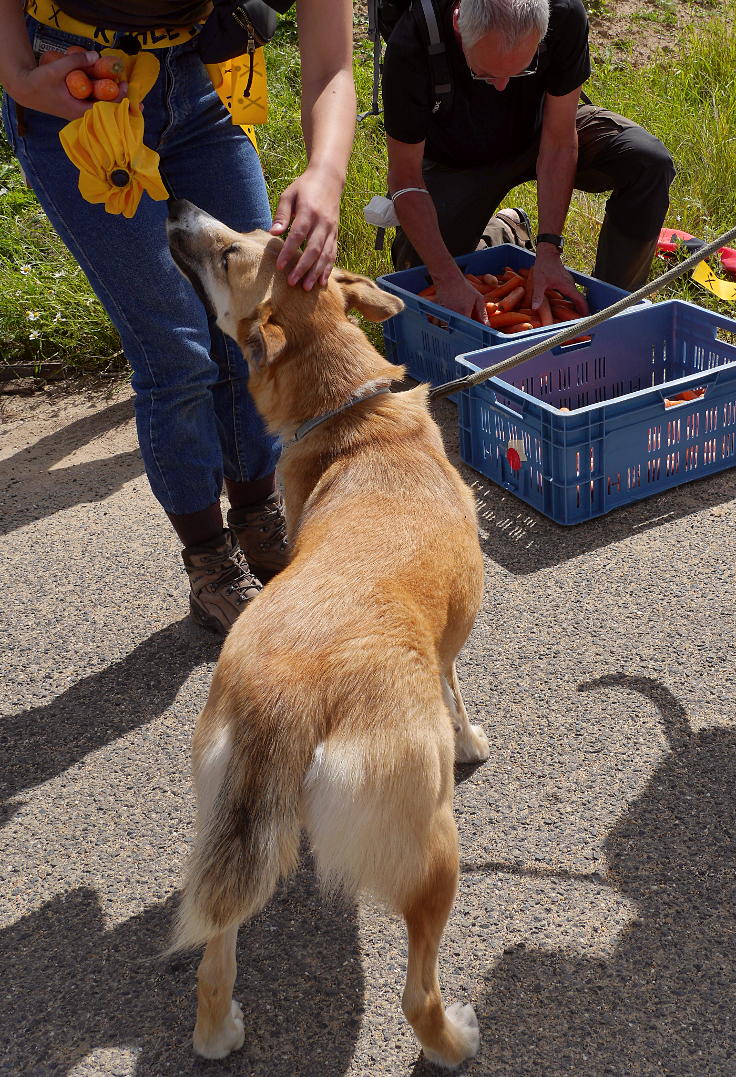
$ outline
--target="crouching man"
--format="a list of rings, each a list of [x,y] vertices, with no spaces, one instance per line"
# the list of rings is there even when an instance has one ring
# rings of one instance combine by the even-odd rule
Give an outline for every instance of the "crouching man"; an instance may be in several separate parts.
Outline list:
[[[464,279],[453,258],[477,249],[490,217],[515,185],[536,179],[539,229],[532,306],[537,310],[548,287],[571,297],[581,314],[586,305],[563,266],[564,226],[573,189],[610,193],[599,238],[593,276],[631,291],[645,283],[669,202],[669,188],[675,174],[671,156],[660,141],[626,117],[581,102],[581,88],[590,75],[587,14],[579,0],[434,0],[449,76],[449,93],[437,98],[420,0],[414,0],[389,37],[384,64],[383,101],[388,144],[389,186],[400,223],[391,252],[396,270],[426,263],[435,285],[439,304],[485,322],[483,299]]]

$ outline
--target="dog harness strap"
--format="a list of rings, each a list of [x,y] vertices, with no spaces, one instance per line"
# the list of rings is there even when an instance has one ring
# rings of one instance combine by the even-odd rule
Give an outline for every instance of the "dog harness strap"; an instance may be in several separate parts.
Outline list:
[[[290,440],[282,445],[282,451],[301,440],[315,428],[331,418],[349,409],[362,402],[383,394],[390,393],[390,385],[385,385],[372,391],[368,391],[369,385],[374,383],[370,383],[361,387],[353,393],[346,403],[335,409],[307,421],[300,426]]]

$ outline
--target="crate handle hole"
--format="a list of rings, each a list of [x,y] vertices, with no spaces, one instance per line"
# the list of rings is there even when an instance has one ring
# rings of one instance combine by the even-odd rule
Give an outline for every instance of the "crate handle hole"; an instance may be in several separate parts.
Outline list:
[[[571,351],[581,350],[591,346],[595,335],[589,335],[577,338],[551,349],[553,355],[565,354]]]

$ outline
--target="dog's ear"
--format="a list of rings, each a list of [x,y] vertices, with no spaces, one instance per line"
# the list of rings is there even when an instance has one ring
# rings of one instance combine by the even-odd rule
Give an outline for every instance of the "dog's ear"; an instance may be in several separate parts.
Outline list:
[[[272,314],[272,305],[269,299],[259,305],[248,327],[246,341],[252,361],[258,366],[273,364],[282,353],[286,345],[286,336],[282,327],[273,321]]]
[[[341,289],[345,300],[346,310],[357,309],[368,321],[381,322],[399,313],[404,307],[403,301],[396,296],[384,291],[371,279],[335,268],[331,276]]]

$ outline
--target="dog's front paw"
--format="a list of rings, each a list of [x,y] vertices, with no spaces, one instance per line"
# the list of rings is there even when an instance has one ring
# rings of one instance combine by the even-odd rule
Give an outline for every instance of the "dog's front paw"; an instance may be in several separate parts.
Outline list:
[[[193,1039],[194,1050],[199,1055],[208,1059],[222,1059],[232,1052],[241,1048],[244,1042],[244,1022],[241,1006],[233,998],[230,1012],[218,1027],[208,1030],[208,1034],[204,1034],[200,1028],[199,1021],[195,1029]]]
[[[490,748],[488,740],[481,725],[468,725],[465,733],[461,732],[456,735],[455,760],[459,763],[484,762],[490,757]]]
[[[439,1066],[451,1069],[477,1054],[480,1043],[480,1034],[478,1021],[473,1007],[469,1004],[455,1003],[446,1008],[445,1014],[448,1036],[448,1048],[446,1056],[424,1047],[424,1053],[427,1060]]]

